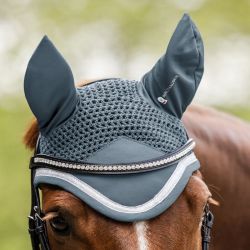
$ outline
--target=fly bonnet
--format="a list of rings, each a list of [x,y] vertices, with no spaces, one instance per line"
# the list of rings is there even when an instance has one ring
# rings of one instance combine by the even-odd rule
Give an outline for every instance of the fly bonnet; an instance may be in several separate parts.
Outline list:
[[[35,222],[34,214],[39,217],[39,204],[38,187],[42,184],[48,184],[58,186],[70,192],[96,210],[106,216],[116,220],[127,222],[150,219],[160,214],[173,204],[182,192],[193,172],[199,168],[199,163],[193,152],[195,142],[189,138],[180,119],[193,98],[201,80],[203,73],[204,56],[202,39],[199,32],[189,16],[185,14],[179,23],[170,41],[166,52],[157,62],[151,70],[142,77],[140,81],[116,78],[102,79],[81,87],[75,87],[72,73],[70,67],[49,39],[45,36],[36,49],[29,62],[25,76],[24,85],[25,95],[29,105],[38,122],[40,133],[35,154],[31,159],[32,181],[32,210],[30,224]]]

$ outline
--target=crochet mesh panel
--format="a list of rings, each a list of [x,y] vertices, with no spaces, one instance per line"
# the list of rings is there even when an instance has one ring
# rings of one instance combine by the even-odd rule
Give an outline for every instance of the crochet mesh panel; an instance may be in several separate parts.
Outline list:
[[[40,141],[40,153],[64,159],[82,162],[87,158],[107,144],[121,136],[131,138],[145,144],[167,153],[171,152],[185,144],[187,138],[185,130],[180,120],[166,113],[155,108],[145,101],[138,93],[136,85],[141,83],[137,81],[130,81],[122,79],[108,79],[95,82],[83,87],[78,88],[79,100],[75,111],[71,117],[65,122],[55,129],[48,136],[41,136]]]

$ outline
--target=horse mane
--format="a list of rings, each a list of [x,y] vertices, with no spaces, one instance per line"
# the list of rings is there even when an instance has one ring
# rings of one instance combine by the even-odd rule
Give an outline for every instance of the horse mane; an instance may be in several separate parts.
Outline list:
[[[38,140],[39,130],[38,123],[36,119],[37,118],[33,118],[27,128],[24,134],[23,138],[23,142],[26,147],[31,150],[34,150],[36,146],[37,138]]]

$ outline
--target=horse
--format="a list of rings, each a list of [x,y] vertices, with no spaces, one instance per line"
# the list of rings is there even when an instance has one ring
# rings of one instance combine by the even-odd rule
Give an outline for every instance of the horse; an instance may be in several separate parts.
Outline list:
[[[185,127],[181,119],[196,93],[203,74],[204,64],[204,52],[202,38],[196,26],[189,16],[185,14],[179,23],[170,41],[166,52],[140,80],[130,80],[119,78],[111,78],[92,81],[82,86],[75,86],[72,72],[67,62],[47,36],[43,38],[29,61],[24,78],[24,93],[30,108],[37,120],[30,128],[25,137],[25,144],[35,150],[30,162],[31,178],[31,210],[29,218],[29,229],[33,250],[82,249],[183,249],[208,250],[213,219],[209,204],[217,205],[199,170],[202,160],[207,165],[207,147],[203,149],[200,162],[194,151],[195,141],[191,138],[193,129],[198,143],[211,137],[203,138],[203,132],[196,134],[196,125],[191,123],[197,118],[192,116]],[[211,159],[224,164],[218,156],[210,155]],[[39,187],[42,191],[42,207],[40,203]],[[189,136],[186,127],[190,127]],[[207,124],[201,120],[200,124]]]
[[[200,226],[204,204],[207,199],[213,205],[213,212],[216,218],[212,235],[212,250],[227,249],[247,249],[249,245],[249,239],[246,233],[250,225],[249,209],[250,205],[250,194],[244,190],[249,190],[250,186],[249,180],[250,176],[249,166],[250,158],[250,125],[230,115],[203,106],[191,105],[183,119],[191,137],[195,138],[197,145],[195,151],[201,163],[201,171],[194,173],[183,193],[169,209],[155,219],[133,223],[122,223],[107,218],[94,210],[70,193],[54,186],[42,186],[42,202],[48,229],[49,240],[53,250],[62,249],[137,249],[149,250],[172,249],[200,249]],[[34,150],[38,134],[38,126],[35,119],[29,127],[24,136],[24,144],[30,149]],[[67,229],[71,225],[71,234],[67,235],[59,232]],[[218,129],[219,124],[224,130]],[[210,198],[212,193],[215,198]]]

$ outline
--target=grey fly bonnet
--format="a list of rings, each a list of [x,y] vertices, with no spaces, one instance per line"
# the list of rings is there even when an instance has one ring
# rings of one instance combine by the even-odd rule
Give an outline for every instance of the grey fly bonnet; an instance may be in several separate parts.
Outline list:
[[[34,185],[48,184],[58,186],[72,193],[90,206],[104,215],[119,221],[133,221],[149,219],[158,215],[172,205],[182,192],[193,172],[199,168],[199,163],[193,152],[194,142],[188,138],[186,131],[180,119],[193,98],[202,77],[204,56],[202,39],[195,25],[188,15],[184,15],[177,27],[171,39],[166,52],[158,61],[153,68],[138,81],[117,78],[103,79],[81,87],[75,87],[72,73],[70,68],[62,56],[46,36],[41,41],[30,60],[27,69],[24,83],[25,95],[31,109],[38,121],[40,134],[35,155],[32,159],[32,165],[35,169],[34,176]]]

